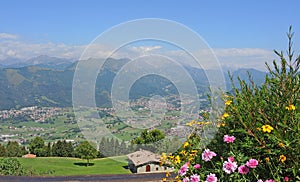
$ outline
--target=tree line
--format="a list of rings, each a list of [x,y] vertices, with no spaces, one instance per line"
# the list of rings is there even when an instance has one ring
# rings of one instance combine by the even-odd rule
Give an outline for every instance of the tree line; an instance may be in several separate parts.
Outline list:
[[[5,146],[1,144],[0,145],[0,157],[20,157],[28,153],[28,152],[25,147],[26,146],[20,146],[18,142],[14,141],[9,141],[6,146]]]
[[[80,155],[76,153],[76,147],[77,149],[80,145],[80,144],[76,146],[72,142],[68,142],[65,140],[60,140],[54,143],[48,142],[47,144],[41,137],[37,137],[30,141],[28,149],[25,148],[25,146],[21,146],[18,142],[14,141],[9,141],[6,146],[1,144],[0,145],[0,157],[21,157],[24,155],[29,153],[34,154],[38,157],[80,157]],[[99,155],[97,154],[96,158]]]
[[[84,143],[85,141],[78,143],[67,142],[66,140],[59,140],[54,143],[50,142],[46,142],[40,137],[36,137],[30,141],[29,145],[27,149],[23,146],[19,145],[19,143],[15,141],[9,141],[6,146],[0,143],[0,157],[21,157],[26,154],[30,153],[35,155],[38,157],[76,157],[81,158],[79,152],[83,147],[87,148],[91,147],[86,144],[89,143],[97,152],[95,158],[98,157],[100,158],[113,156],[124,155],[135,151],[135,148],[133,144],[127,145],[124,141],[120,142],[116,139],[112,138],[103,138],[99,144],[98,149],[95,144],[92,144],[88,142]]]
[[[120,141],[114,138],[102,138],[100,143],[99,148],[100,157],[106,157],[123,155],[131,153],[136,151],[140,149],[148,150],[153,152],[156,153],[162,153],[157,149],[162,149],[166,150],[165,147],[167,144],[162,142],[162,138],[163,140],[165,138],[165,134],[161,131],[157,129],[149,130],[146,129],[141,132],[140,136],[137,137],[133,139],[128,143],[124,142],[125,141],[120,142]],[[168,145],[172,144],[171,143],[170,141]]]
[[[82,154],[82,148],[89,148],[93,151],[91,155],[95,157],[92,158],[99,158],[115,156],[124,155],[134,152],[140,149],[150,150],[155,153],[160,153],[163,151],[172,152],[178,145],[179,140],[177,139],[163,141],[165,134],[159,130],[155,129],[153,130],[143,130],[140,135],[129,142],[121,141],[115,138],[107,138],[103,137],[98,145],[87,142],[87,143],[82,142],[78,144],[78,143],[67,142],[66,140],[59,140],[55,143],[51,142],[46,143],[41,137],[36,137],[30,141],[29,145],[27,149],[23,146],[20,146],[17,142],[13,141],[9,141],[6,146],[0,144],[0,157],[20,157],[24,155],[29,153],[34,154],[38,157],[74,157],[81,158]],[[92,146],[88,146],[89,143]],[[93,150],[90,148],[94,148]]]

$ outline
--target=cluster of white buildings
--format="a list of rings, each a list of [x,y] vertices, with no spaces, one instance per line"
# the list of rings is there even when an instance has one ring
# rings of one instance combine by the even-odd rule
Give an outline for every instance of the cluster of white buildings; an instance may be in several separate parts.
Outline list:
[[[30,118],[31,119],[36,122],[46,122],[44,121],[48,118],[62,114],[64,110],[63,108],[53,107],[41,107],[34,106],[30,107],[26,107],[18,110],[17,109],[3,110],[0,111],[0,120],[8,119],[12,119],[21,117],[25,116]]]

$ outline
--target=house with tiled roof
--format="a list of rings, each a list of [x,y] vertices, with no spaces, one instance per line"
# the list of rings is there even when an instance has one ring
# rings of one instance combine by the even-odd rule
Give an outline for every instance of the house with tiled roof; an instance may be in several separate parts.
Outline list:
[[[168,166],[160,166],[160,155],[152,153],[152,152],[145,150],[140,149],[140,150],[127,155],[128,159],[128,166],[132,173],[143,173],[158,172],[163,172],[170,171],[174,170]]]

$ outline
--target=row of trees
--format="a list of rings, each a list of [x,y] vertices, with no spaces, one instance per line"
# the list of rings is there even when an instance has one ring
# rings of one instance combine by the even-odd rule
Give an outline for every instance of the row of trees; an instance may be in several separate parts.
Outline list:
[[[66,142],[65,140],[61,141],[61,140],[58,141],[52,145],[49,142],[46,146],[44,141],[41,137],[37,137],[31,141],[29,145],[29,152],[38,156],[47,157],[51,156],[62,157],[76,157],[87,160],[87,167],[90,163],[90,160],[98,157],[99,153],[94,145],[90,144],[88,141],[84,141],[75,147],[73,145],[71,142]]]
[[[158,152],[154,150],[157,146],[161,144],[159,141],[165,137],[164,133],[159,130],[153,129],[155,130],[143,130],[140,136],[134,139],[129,143],[121,142],[117,139],[113,138],[102,138],[99,144],[98,151],[96,146],[87,142],[82,142],[78,145],[77,143],[68,142],[65,140],[60,140],[55,143],[46,143],[41,137],[37,137],[30,141],[29,146],[27,151],[24,146],[20,146],[17,142],[10,142],[5,146],[0,144],[0,157],[20,157],[28,153],[34,154],[39,157],[77,157],[81,158],[84,152],[81,151],[87,150],[86,153],[92,153],[93,158],[100,157],[98,158],[105,157],[124,155],[135,151],[141,148]],[[154,144],[156,147],[149,145],[150,144]],[[162,146],[157,148],[163,148]]]
[[[135,147],[133,144],[127,145],[124,141],[120,142],[116,139],[112,138],[102,138],[99,145],[99,157],[106,157],[124,155],[135,151]]]
[[[28,153],[28,152],[24,146],[23,147],[19,145],[19,143],[15,141],[9,141],[7,145],[5,146],[1,144],[0,145],[0,157],[21,157],[23,155]]]
[[[46,145],[45,146],[45,142],[41,137],[37,137],[32,140],[31,141],[29,145],[29,152],[38,156],[39,157],[78,157],[82,156],[78,153],[82,153],[83,149],[81,148],[87,148],[87,150],[92,150],[91,147],[95,148],[96,152],[97,152],[95,157],[100,157],[98,158],[104,157],[122,155],[127,154],[130,152],[134,151],[133,147],[127,147],[127,146],[124,141],[120,142],[116,139],[102,138],[102,139],[99,146],[99,153],[96,146],[92,144],[88,145],[90,143],[86,142],[82,142],[78,145],[74,143],[70,142],[66,142],[65,140],[62,141],[60,140],[55,143],[51,144],[50,142]],[[93,153],[92,151],[93,155],[94,157],[94,151]]]
[[[135,138],[129,143],[125,143],[124,141],[120,142],[117,139],[113,138],[102,138],[100,143],[99,146],[99,152],[100,156],[98,157],[106,157],[123,155],[128,154],[140,149],[150,150],[150,151],[159,153],[161,151],[157,151],[158,148],[162,148],[167,144],[160,142],[160,141],[165,138],[165,134],[161,131],[157,129],[149,130],[146,129],[141,132],[140,136],[139,136]]]
[[[76,145],[70,142],[66,142],[65,140],[62,141],[60,140],[55,143],[51,144],[50,142],[46,144],[44,140],[40,137],[37,137],[32,140],[31,140],[29,145],[28,150],[23,146],[19,145],[19,143],[15,141],[9,141],[6,146],[1,144],[0,145],[0,157],[20,157],[24,155],[29,153],[37,155],[39,157],[77,157],[81,158],[81,152],[79,151],[85,151],[81,149],[84,148],[94,148],[93,152],[94,151],[96,151],[96,155],[93,154],[94,158],[99,156],[96,146],[93,146],[87,142],[82,142],[78,145]]]
[[[79,145],[75,143],[64,141],[66,140],[60,140],[55,143],[49,143],[51,142],[46,143],[41,137],[37,137],[30,141],[29,145],[28,150],[23,146],[19,145],[19,143],[15,141],[9,141],[7,146],[0,144],[0,157],[20,157],[28,153],[34,154],[40,157],[79,157],[76,152],[76,149]],[[127,145],[124,141],[120,142],[116,139],[112,138],[102,138],[98,148],[99,152],[97,153],[96,157],[107,157],[114,156],[123,155],[136,151],[136,145],[132,144]],[[96,149],[98,147],[92,146]],[[87,146],[86,144],[85,142],[85,146]]]
[[[40,137],[36,137],[31,141],[29,145],[29,149],[30,153],[34,154],[40,157],[51,157],[49,156],[58,157],[73,157],[75,156],[74,147],[72,143],[71,142],[67,142],[64,140],[62,141],[60,140],[55,143],[51,144],[50,142],[46,145],[45,146],[45,141]]]

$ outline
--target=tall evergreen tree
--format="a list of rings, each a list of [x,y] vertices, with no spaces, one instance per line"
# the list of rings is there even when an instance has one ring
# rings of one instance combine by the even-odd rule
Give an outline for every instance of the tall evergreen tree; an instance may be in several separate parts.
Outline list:
[[[125,141],[122,141],[120,145],[119,151],[119,155],[123,155],[128,154],[126,142],[125,144]]]
[[[115,156],[119,155],[119,149],[120,151],[119,147],[120,147],[118,139],[116,139],[112,138],[112,142],[114,150],[113,152],[113,156]]]
[[[73,157],[74,155],[74,148],[72,142],[67,142],[65,143],[66,147],[65,145],[66,155],[66,157]]]
[[[105,157],[105,153],[103,152],[105,152],[105,148],[106,138],[103,137],[100,142],[99,147],[99,155],[97,155],[101,158],[104,158]]]
[[[10,157],[20,157],[23,155],[20,145],[19,147],[19,143],[15,141],[9,141],[6,147],[7,156]]]
[[[25,146],[20,146],[21,152],[21,156],[26,155],[24,154],[28,154],[28,152]]]
[[[49,141],[46,148],[46,157],[48,157],[52,156],[52,151],[51,144]]]
[[[61,157],[62,156],[61,147],[62,149],[62,144],[61,140],[58,140],[57,142],[53,144],[52,149],[52,155],[57,157]]]
[[[0,157],[5,157],[7,155],[5,145],[4,147],[1,143],[0,146]]]

